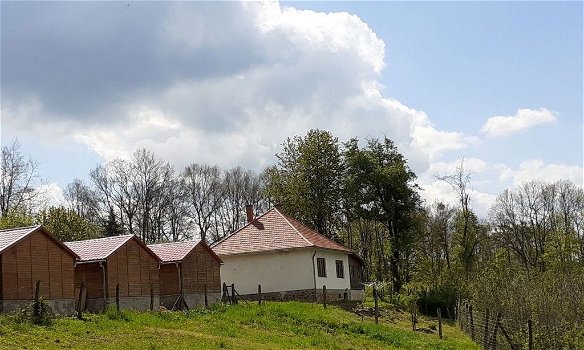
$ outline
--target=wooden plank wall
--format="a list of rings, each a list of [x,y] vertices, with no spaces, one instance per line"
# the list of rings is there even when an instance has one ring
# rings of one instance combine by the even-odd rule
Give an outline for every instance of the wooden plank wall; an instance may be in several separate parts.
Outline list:
[[[154,294],[158,296],[159,290],[159,278],[158,263],[156,259],[145,250],[142,246],[132,239],[110,256],[107,261],[108,267],[107,269],[108,293],[110,297],[115,296],[115,289],[118,282],[120,286],[120,297],[128,297],[150,296],[150,285],[153,284]]]
[[[160,273],[160,295],[176,295],[180,293],[178,273],[179,273],[177,266],[173,263],[174,264],[166,264],[162,265],[159,271]]]
[[[73,272],[74,258],[41,231],[37,231],[21,241],[2,255],[2,291],[4,300],[29,300],[33,298],[37,279],[41,281],[41,296],[46,299],[64,299],[73,298],[74,289]]]
[[[78,302],[79,295],[79,291],[82,281],[87,290],[87,299],[94,299],[103,298],[103,274],[102,269],[97,261],[96,263],[78,264],[75,268],[75,298]]]
[[[208,250],[199,245],[197,245],[187,256],[183,261],[183,271],[184,291],[185,293],[194,292],[199,292],[203,293],[206,283],[208,292],[221,292],[220,269],[220,264]]]

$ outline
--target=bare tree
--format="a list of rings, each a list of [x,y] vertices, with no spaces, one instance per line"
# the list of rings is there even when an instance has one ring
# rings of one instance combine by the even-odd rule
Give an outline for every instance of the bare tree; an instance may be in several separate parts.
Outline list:
[[[39,185],[41,180],[38,170],[38,162],[30,158],[26,159],[21,150],[19,142],[16,138],[9,146],[3,146],[1,149],[1,170],[0,193],[0,216],[4,217],[12,210],[17,208],[24,209],[30,209],[32,203],[39,193],[34,188]]]
[[[582,260],[584,258],[582,246],[584,242],[582,227],[584,212],[584,193],[582,189],[567,181],[560,181],[555,183],[547,184],[540,181],[529,181],[513,191],[506,191],[499,195],[495,202],[490,213],[493,229],[499,240],[499,244],[506,248],[515,255],[527,271],[533,268],[543,272],[546,268],[546,262],[551,254],[550,249],[555,249],[553,255],[556,261]]]
[[[206,242],[208,232],[213,224],[215,216],[223,203],[224,199],[224,190],[222,185],[221,170],[216,166],[212,166],[196,164],[191,164],[184,169],[182,177],[186,187],[193,220],[199,231],[200,238]]]
[[[436,175],[436,178],[449,184],[455,192],[460,205],[459,210],[458,225],[460,229],[460,245],[462,250],[459,256],[464,266],[466,277],[468,277],[475,253],[478,242],[476,235],[472,227],[477,218],[470,208],[470,186],[472,173],[465,168],[464,164],[465,160],[461,157],[454,173],[445,175]]]
[[[77,215],[85,220],[94,224],[99,224],[100,220],[97,195],[92,190],[89,186],[79,179],[75,179],[74,181],[68,184],[64,191],[64,195],[68,205],[69,209],[73,210]]]
[[[268,205],[266,200],[263,195],[264,185],[262,178],[252,170],[246,170],[240,167],[238,167],[225,171],[222,177],[222,183],[224,199],[220,208],[216,213],[216,222],[213,240],[219,240],[225,235],[235,231],[242,227],[246,224],[246,220],[245,205],[252,205],[256,213],[260,213],[266,210]]]

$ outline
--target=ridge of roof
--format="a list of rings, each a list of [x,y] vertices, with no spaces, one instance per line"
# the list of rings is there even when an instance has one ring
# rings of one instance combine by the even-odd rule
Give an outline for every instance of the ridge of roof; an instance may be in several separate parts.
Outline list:
[[[64,242],[64,244],[81,257],[80,252],[89,244],[93,244],[99,242],[114,241],[121,240],[118,244],[110,248],[106,251],[102,252],[102,254],[97,256],[92,256],[86,259],[82,258],[80,259],[81,261],[100,260],[108,258],[112,254],[134,237],[139,238],[131,233],[127,235],[123,235],[106,237],[99,238],[74,241]]]
[[[302,235],[300,231],[291,223],[290,222],[284,213],[280,212],[277,207],[275,207],[271,210],[275,210],[281,216],[282,216],[289,226],[291,226],[297,234],[301,236],[306,242],[313,246],[315,246],[315,244],[314,243],[309,241],[304,235]]]
[[[151,249],[163,262],[169,262],[183,260],[202,240],[198,240],[196,241],[188,241],[170,242],[162,243],[148,244],[147,247]],[[163,250],[158,248],[176,247],[179,246],[189,246],[190,244],[190,249],[186,250],[182,255],[178,256],[174,256],[173,259],[168,260],[163,258],[161,255],[167,255]]]
[[[0,230],[0,254],[9,249],[25,238],[39,230],[43,232],[53,241],[59,246],[76,259],[80,258],[76,253],[60,240],[45,228],[39,224],[38,225],[26,226]],[[7,240],[3,240],[8,236],[12,236]]]
[[[287,215],[275,207],[270,209],[247,224],[224,238],[216,242],[212,246],[217,254],[226,255],[232,255],[264,252],[271,251],[306,248],[316,248],[320,249],[338,251],[355,254],[352,250],[328,238],[303,224],[292,217]],[[263,234],[264,226],[267,231]]]
[[[283,213],[281,214],[288,219],[287,220],[300,234],[302,236],[306,239],[306,241],[310,243],[315,247],[323,249],[329,249],[349,252],[355,254],[352,250],[346,247],[341,244],[336,242],[313,229],[310,228],[294,218]],[[305,237],[298,229],[295,225],[300,225],[310,233],[319,236],[317,237],[324,240],[328,243],[338,247],[333,248],[329,247],[325,247]]]
[[[244,229],[266,215],[277,208],[273,207],[274,208],[270,209],[259,216],[255,218],[242,227],[235,231],[227,235],[221,239],[209,245],[211,249],[215,247],[228,239]]]
[[[38,224],[37,225],[33,225],[27,226],[17,227],[5,229],[1,229],[0,232],[0,233],[4,233],[12,231],[19,231],[27,229],[31,229],[31,231],[35,230],[41,227],[43,225]]]

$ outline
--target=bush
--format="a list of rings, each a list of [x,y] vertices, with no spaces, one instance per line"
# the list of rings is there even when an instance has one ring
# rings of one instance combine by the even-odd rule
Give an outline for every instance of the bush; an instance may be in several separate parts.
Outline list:
[[[421,292],[418,300],[418,309],[426,315],[437,316],[437,309],[441,308],[443,316],[453,315],[457,300],[458,290],[452,286],[445,285],[441,286],[438,286]]]
[[[125,321],[129,321],[131,320],[127,312],[125,312],[122,310],[118,311],[115,305],[109,305],[106,310],[104,314],[105,314],[105,316],[111,320]]]
[[[48,326],[52,324],[52,321],[55,317],[54,313],[50,305],[41,297],[38,302],[34,301],[25,305],[17,314],[17,320],[21,322],[28,322],[37,325]]]

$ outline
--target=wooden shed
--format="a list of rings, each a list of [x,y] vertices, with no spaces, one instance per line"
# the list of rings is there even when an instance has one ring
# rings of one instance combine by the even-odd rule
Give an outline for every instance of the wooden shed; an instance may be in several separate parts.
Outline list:
[[[75,298],[83,310],[98,311],[105,309],[107,305],[116,303],[116,290],[120,291],[119,296],[120,307],[143,311],[159,307],[159,259],[136,235],[124,235],[90,240],[68,242],[64,243],[81,258],[75,268]]]
[[[6,230],[0,230],[0,311],[7,312],[15,311],[34,299],[35,291],[38,282],[40,296],[49,302],[55,313],[68,315],[73,313],[75,309],[74,298],[74,268],[75,260],[79,258],[75,253],[39,224],[38,226],[25,227]]]
[[[160,301],[163,306],[169,309],[175,309],[190,308],[220,301],[221,295],[220,267],[222,260],[202,241],[188,241],[148,245],[150,249],[155,252],[162,261],[160,269]]]

